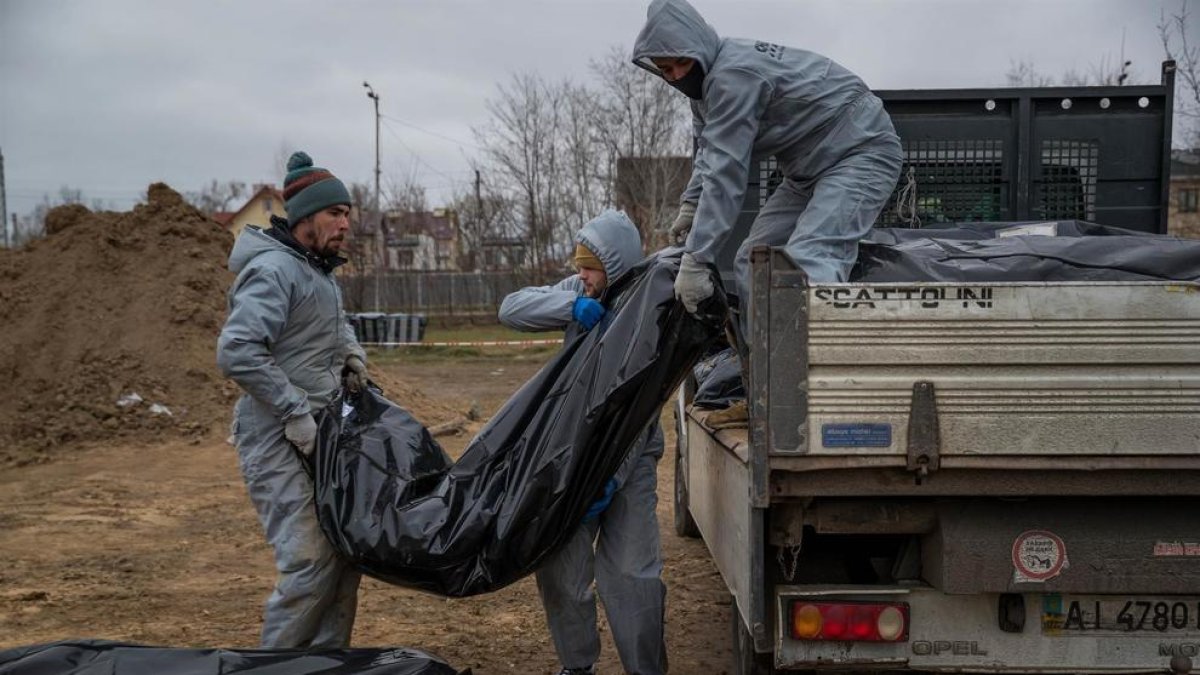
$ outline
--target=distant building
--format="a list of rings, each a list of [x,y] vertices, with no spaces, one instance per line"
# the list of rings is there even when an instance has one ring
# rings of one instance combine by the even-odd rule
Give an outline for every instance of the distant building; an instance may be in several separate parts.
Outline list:
[[[479,266],[482,271],[510,271],[524,268],[527,263],[527,245],[523,239],[507,237],[486,238],[480,243],[479,260]]]
[[[378,251],[381,256],[384,269],[403,271],[457,271],[460,248],[460,240],[457,213],[449,209],[437,209],[430,211],[411,212],[389,211],[381,215],[365,214],[354,226],[352,237],[362,240],[353,246],[362,260],[359,265],[364,271],[370,269]]]
[[[1189,150],[1178,150],[1172,152],[1168,217],[1168,230],[1170,234],[1181,237],[1200,238],[1200,148]]]
[[[403,212],[387,212],[384,219],[390,268],[399,269],[411,269],[431,271],[454,271],[458,269],[460,243],[457,213],[451,209],[435,209],[431,211]]]
[[[236,237],[240,234],[246,225],[254,225],[266,228],[270,226],[270,219],[271,215],[286,217],[282,193],[271,184],[261,184],[254,187],[253,193],[241,208],[232,212],[219,212],[213,215],[213,219],[223,226]]]

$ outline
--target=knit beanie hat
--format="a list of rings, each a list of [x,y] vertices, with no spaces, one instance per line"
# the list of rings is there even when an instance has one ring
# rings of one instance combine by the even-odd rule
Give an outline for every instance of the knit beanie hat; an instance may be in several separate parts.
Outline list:
[[[597,256],[582,243],[578,243],[574,255],[574,261],[577,268],[582,269],[591,269],[603,272],[604,268],[603,264]]]
[[[349,206],[352,202],[350,195],[344,184],[326,169],[313,166],[313,160],[305,152],[299,151],[292,154],[287,163],[288,172],[285,178],[283,193],[289,226],[293,226],[306,217],[331,206],[343,204]]]

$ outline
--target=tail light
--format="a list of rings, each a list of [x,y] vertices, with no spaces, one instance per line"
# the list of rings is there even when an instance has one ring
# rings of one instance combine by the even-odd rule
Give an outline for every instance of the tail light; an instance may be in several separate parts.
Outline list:
[[[904,603],[836,602],[814,602],[806,600],[795,600],[791,606],[791,637],[800,640],[836,641],[898,642],[907,640],[909,623],[909,606]]]

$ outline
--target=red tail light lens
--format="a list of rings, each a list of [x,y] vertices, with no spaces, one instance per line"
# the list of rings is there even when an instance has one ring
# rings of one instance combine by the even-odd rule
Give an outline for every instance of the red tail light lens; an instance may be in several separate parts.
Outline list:
[[[910,609],[906,603],[834,602],[814,602],[806,600],[795,600],[791,606],[791,637],[800,640],[892,642],[907,641]]]

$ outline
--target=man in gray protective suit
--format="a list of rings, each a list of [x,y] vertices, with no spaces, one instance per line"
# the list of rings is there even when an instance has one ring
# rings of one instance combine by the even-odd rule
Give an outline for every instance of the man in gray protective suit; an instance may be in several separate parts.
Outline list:
[[[760,211],[736,256],[736,286],[742,309],[741,329],[745,332],[749,292],[749,251],[756,245],[784,246],[813,282],[844,282],[856,260],[859,240],[867,234],[897,182],[902,160],[901,145],[882,103],[855,74],[820,54],[770,43],[720,37],[686,0],[653,0],[632,53],[634,63],[659,76],[691,99],[694,133],[698,142],[692,176],[683,194],[679,215],[671,228],[672,243],[686,247],[675,285],[677,296],[691,313],[714,292],[711,272],[742,207],[752,161],[773,155],[785,179]]]
[[[366,381],[365,355],[348,324],[333,269],[346,261],[337,255],[349,229],[350,196],[343,183],[326,170],[314,167],[307,154],[298,151],[289,159],[283,194],[288,219],[273,218],[270,230],[247,227],[236,241],[228,265],[237,276],[229,292],[229,315],[218,341],[218,366],[246,392],[234,407],[234,436],[247,489],[274,553],[279,578],[265,608],[261,645],[268,648],[338,648],[348,646],[355,616],[359,573],[337,555],[322,533],[313,506],[313,485],[297,453],[312,454],[317,432],[314,414],[330,403],[344,372],[346,385],[354,389]]]
[[[585,675],[593,673],[600,649],[593,579],[602,600],[622,665],[628,674],[659,675],[667,671],[667,659],[664,638],[665,586],[661,579],[662,564],[656,508],[657,463],[663,453],[663,436],[657,420],[644,432],[570,541],[537,571],[537,581],[553,642],[563,668],[558,675]],[[579,272],[551,286],[524,288],[505,297],[498,316],[505,325],[523,331],[566,329],[567,340],[594,327],[604,316],[605,308],[596,299],[606,286],[643,257],[638,229],[622,212],[606,211],[584,225],[578,234],[575,261]]]

